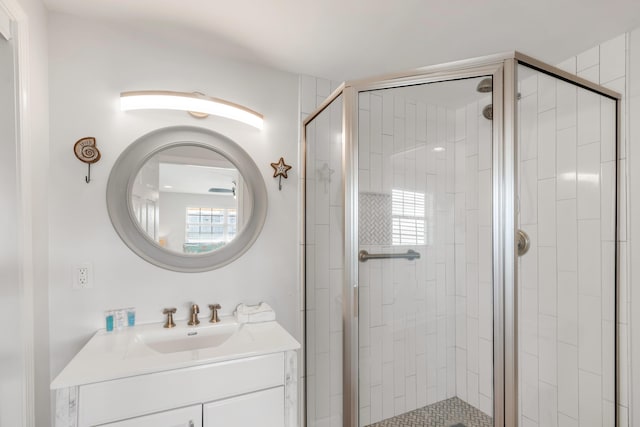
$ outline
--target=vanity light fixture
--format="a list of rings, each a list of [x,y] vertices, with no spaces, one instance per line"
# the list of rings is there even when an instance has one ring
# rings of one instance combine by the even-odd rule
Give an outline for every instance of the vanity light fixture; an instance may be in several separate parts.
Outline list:
[[[151,91],[137,91],[121,92],[120,97],[122,111],[145,109],[165,109],[185,111],[189,112],[196,117],[205,117],[209,115],[215,115],[239,121],[259,129],[263,128],[264,116],[244,106],[220,99],[197,93],[191,93],[153,90]]]

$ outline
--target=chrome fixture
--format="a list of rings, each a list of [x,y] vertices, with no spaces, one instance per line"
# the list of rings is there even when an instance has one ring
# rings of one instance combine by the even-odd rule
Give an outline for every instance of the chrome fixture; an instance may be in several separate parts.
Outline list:
[[[218,310],[222,308],[220,304],[210,304],[209,307],[211,311],[211,317],[209,321],[211,323],[217,323],[220,321],[218,315]]]
[[[361,250],[358,257],[361,262],[365,262],[370,259],[381,259],[392,258],[396,259],[398,258],[402,258],[410,260],[419,259],[421,254],[413,250],[409,250],[405,253],[393,254],[370,254],[365,250]]]
[[[478,83],[476,90],[480,93],[488,93],[492,92],[492,88],[493,78],[485,78]],[[482,109],[482,114],[485,118],[489,120],[493,120],[493,104],[488,104]],[[517,100],[521,100],[521,94],[517,92]]]
[[[492,92],[492,88],[493,78],[492,80],[491,76],[480,81],[477,86],[476,90],[481,93],[487,93]]]
[[[173,314],[175,314],[177,310],[176,308],[166,308],[163,310],[163,314],[167,315],[167,319],[164,325],[164,328],[172,328],[176,326],[176,325],[173,319]]]
[[[488,105],[484,107],[482,111],[482,115],[487,119],[489,120],[493,120],[493,106],[492,104],[488,104]]]
[[[527,253],[530,247],[530,239],[526,232],[523,232],[525,231],[519,229],[517,233],[517,250],[518,256],[522,256]]]
[[[484,79],[479,82],[476,88],[477,92],[482,93],[491,93],[493,89],[493,79],[489,77]],[[493,104],[488,104],[483,108],[482,113],[485,118],[489,120],[493,120]]]
[[[194,326],[199,324],[200,322],[198,318],[199,308],[200,307],[196,304],[192,304],[190,311],[190,319],[188,323],[189,326]]]

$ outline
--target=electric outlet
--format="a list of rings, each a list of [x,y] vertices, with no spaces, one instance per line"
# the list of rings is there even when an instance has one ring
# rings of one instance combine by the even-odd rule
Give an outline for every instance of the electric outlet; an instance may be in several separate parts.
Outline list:
[[[93,287],[92,279],[92,271],[91,264],[87,263],[75,266],[73,270],[73,287],[76,289],[88,289]]]

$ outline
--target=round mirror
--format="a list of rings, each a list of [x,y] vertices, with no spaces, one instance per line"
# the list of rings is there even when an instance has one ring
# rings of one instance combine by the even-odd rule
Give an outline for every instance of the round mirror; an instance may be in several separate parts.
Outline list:
[[[225,157],[219,153],[203,146],[184,145],[162,150],[150,157],[139,170],[134,181],[129,202],[140,229],[159,245],[169,251],[184,254],[201,254],[221,249],[241,231],[244,224],[244,212],[238,208],[246,206],[243,199],[247,193],[243,183],[243,178],[236,167]]]
[[[267,206],[266,189],[259,170],[249,155],[230,139],[207,129],[181,126],[161,129],[143,136],[130,145],[120,156],[112,169],[107,187],[107,204],[111,221],[122,240],[137,254],[151,263],[170,270],[188,272],[206,271],[220,267],[234,260],[247,250],[257,237],[263,227]]]

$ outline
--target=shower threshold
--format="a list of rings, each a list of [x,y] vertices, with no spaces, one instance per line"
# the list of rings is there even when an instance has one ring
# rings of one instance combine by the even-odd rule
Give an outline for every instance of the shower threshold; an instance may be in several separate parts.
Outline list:
[[[454,397],[384,420],[370,425],[367,427],[493,427],[494,423],[492,418],[473,406],[456,397]]]

